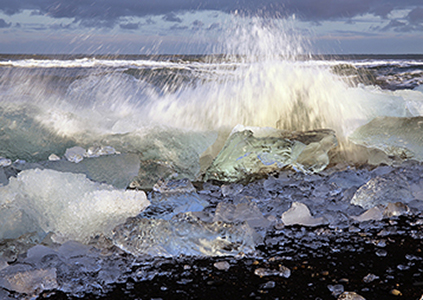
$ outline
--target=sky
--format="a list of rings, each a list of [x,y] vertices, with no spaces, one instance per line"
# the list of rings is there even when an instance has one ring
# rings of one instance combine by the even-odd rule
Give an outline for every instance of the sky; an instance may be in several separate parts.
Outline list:
[[[260,46],[271,51],[285,51],[321,54],[423,54],[423,0],[203,0],[14,0],[0,0],[0,53],[47,54],[198,54],[234,51]]]

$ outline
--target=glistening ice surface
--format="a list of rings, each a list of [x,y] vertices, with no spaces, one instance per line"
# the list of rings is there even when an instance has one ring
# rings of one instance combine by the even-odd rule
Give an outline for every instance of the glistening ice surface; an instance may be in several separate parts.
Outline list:
[[[106,293],[112,284],[119,282],[150,280],[160,272],[145,267],[153,260],[160,264],[162,257],[223,256],[238,262],[246,258],[270,260],[270,256],[296,256],[300,249],[325,250],[338,233],[348,240],[384,247],[389,239],[362,240],[376,229],[384,237],[400,218],[407,218],[408,225],[417,229],[399,233],[418,241],[422,239],[421,232],[423,202],[422,131],[423,96],[421,75],[422,57],[317,59],[291,50],[301,48],[296,38],[285,34],[283,28],[256,20],[245,30],[228,31],[220,56],[178,56],[98,58],[44,58],[0,57],[0,295],[8,298],[13,294],[31,297],[49,289],[59,290],[70,296]],[[257,276],[278,276],[289,280],[291,271],[282,266],[276,269],[257,268]],[[330,285],[331,292],[339,294],[340,286]],[[223,270],[231,270],[229,264],[217,264]]]

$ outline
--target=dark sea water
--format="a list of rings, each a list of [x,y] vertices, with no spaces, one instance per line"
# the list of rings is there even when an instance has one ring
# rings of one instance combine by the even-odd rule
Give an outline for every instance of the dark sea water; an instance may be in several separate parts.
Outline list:
[[[218,297],[265,299],[335,299],[345,291],[354,292],[368,299],[388,298],[399,292],[407,299],[419,299],[423,294],[423,165],[423,55],[367,55],[327,56],[265,54],[261,56],[231,55],[92,56],[88,55],[0,55],[0,299],[63,299],[76,297],[114,299],[214,299]]]

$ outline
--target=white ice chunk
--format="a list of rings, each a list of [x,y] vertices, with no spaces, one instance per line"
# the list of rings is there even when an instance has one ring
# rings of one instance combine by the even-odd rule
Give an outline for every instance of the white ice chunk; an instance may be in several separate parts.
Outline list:
[[[219,270],[223,270],[225,271],[229,270],[230,266],[231,267],[229,263],[226,261],[222,261],[214,263],[214,267]]]
[[[358,216],[352,216],[352,220],[353,219],[359,222],[369,221],[374,220],[378,221],[383,219],[383,215],[384,207],[380,205],[369,209],[362,214]]]
[[[49,161],[59,161],[60,159],[60,157],[53,153],[54,154],[51,154],[48,158]]]
[[[86,153],[86,151],[85,149],[81,147],[76,146],[66,150],[65,154],[65,158],[69,161],[71,162],[78,163],[83,160],[84,157]]]
[[[302,203],[298,202],[293,202],[291,208],[282,214],[282,220],[285,225],[297,225],[295,224],[306,226],[318,226],[327,223],[327,221],[324,217],[314,218],[311,215],[310,211],[306,205]]]
[[[32,220],[46,232],[50,231],[54,232],[64,240],[71,239],[86,242],[93,235],[100,233],[108,235],[111,229],[120,223],[124,222],[128,217],[136,215],[150,204],[143,191],[125,191],[116,189],[109,185],[95,183],[87,179],[85,175],[81,174],[64,173],[51,170],[32,169],[23,171],[15,178],[11,178],[9,185],[0,188],[0,194],[8,196],[9,201],[29,215]],[[33,230],[33,227],[29,227],[28,232]]]

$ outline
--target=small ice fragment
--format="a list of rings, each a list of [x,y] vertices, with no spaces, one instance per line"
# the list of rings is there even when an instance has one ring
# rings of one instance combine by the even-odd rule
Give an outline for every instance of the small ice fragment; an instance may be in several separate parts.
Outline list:
[[[6,158],[0,157],[0,167],[6,167],[11,165],[12,163],[12,161],[11,160]]]
[[[289,278],[291,274],[291,270],[288,268],[282,265],[281,265],[279,269],[280,275],[280,276],[285,278]]]
[[[222,261],[214,263],[214,267],[219,270],[223,270],[225,271],[229,270],[230,266],[230,264],[226,261]]]
[[[332,295],[337,296],[343,293],[344,291],[344,286],[340,284],[335,284],[337,285],[329,285],[327,286],[330,292],[331,290],[332,294]]]
[[[261,289],[271,289],[275,287],[276,285],[274,281],[269,281],[265,283],[260,286]]]
[[[322,217],[318,218],[313,218],[308,208],[305,204],[298,202],[293,202],[291,208],[282,214],[282,220],[285,225],[297,225],[295,224],[306,226],[317,226],[327,223],[326,219]]]
[[[90,146],[84,154],[85,157],[92,158],[101,156],[105,155],[109,155],[118,154],[118,153],[113,147],[109,146],[92,146],[91,148]]]
[[[291,273],[290,269],[284,266],[281,266],[279,270],[269,269],[263,268],[259,268],[254,271],[254,274],[260,277],[273,276],[277,276],[281,277],[288,278],[290,277]]]
[[[336,299],[339,300],[367,300],[364,297],[354,292],[344,292]]]
[[[280,274],[281,273],[277,270],[263,268],[259,268],[254,271],[254,274],[260,277],[273,276],[279,276]]]
[[[363,282],[368,283],[369,283],[375,280],[379,279],[379,277],[377,275],[370,273],[368,274],[363,278]]]
[[[83,160],[84,157],[86,153],[85,149],[84,149],[81,147],[76,146],[66,150],[65,154],[65,158],[69,161],[71,162],[78,163]]]
[[[53,153],[54,154],[51,154],[48,158],[49,161],[59,161],[60,159],[60,157]]]

